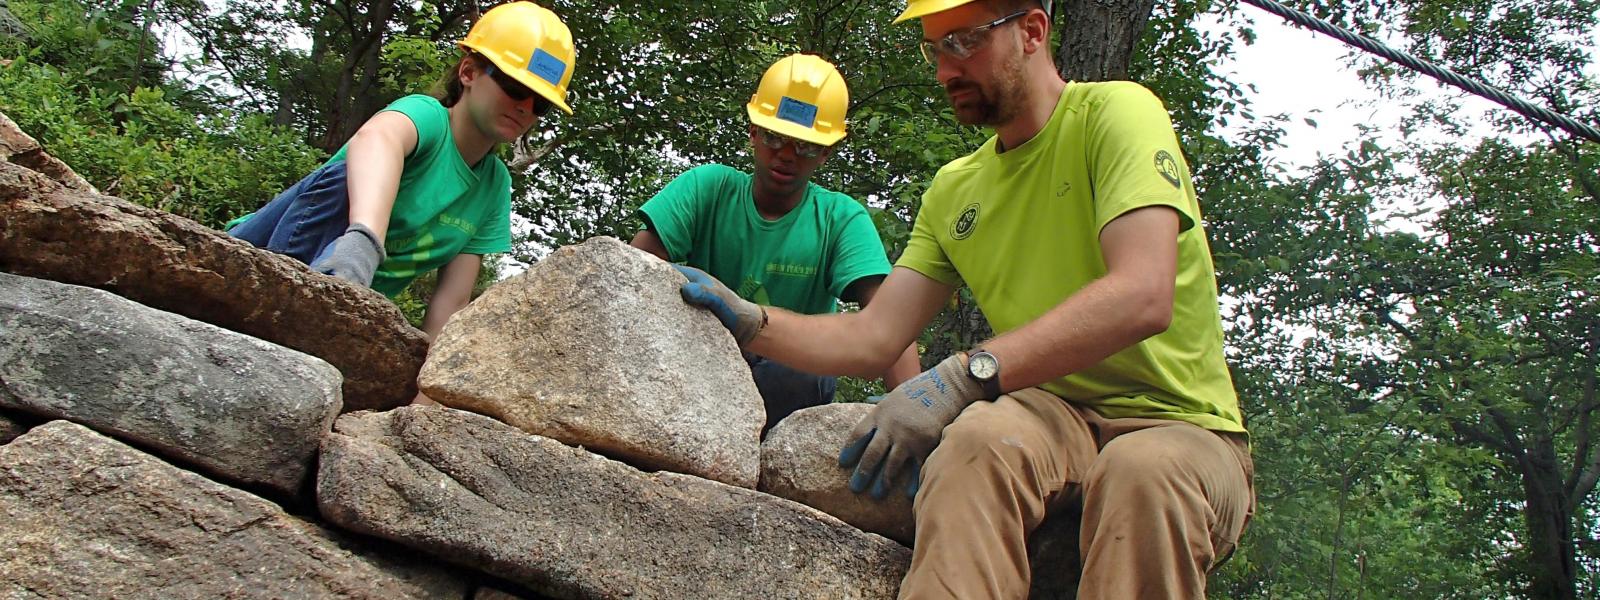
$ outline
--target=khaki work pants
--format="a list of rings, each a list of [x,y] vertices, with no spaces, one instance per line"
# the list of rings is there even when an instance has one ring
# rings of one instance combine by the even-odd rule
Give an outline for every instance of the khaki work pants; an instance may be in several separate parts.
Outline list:
[[[1153,419],[1108,419],[1035,387],[969,406],[943,433],[942,440],[922,470],[922,484],[914,504],[916,532],[912,563],[900,589],[900,598],[1026,598],[1031,575],[1025,537],[1043,521],[1047,508],[1081,500],[1083,513],[1079,545],[1083,569],[1078,592],[1079,600],[1204,598],[1207,571],[1231,553],[1254,509],[1253,468],[1245,435],[1210,431],[1184,422]],[[1051,565],[1065,570],[1076,565]]]

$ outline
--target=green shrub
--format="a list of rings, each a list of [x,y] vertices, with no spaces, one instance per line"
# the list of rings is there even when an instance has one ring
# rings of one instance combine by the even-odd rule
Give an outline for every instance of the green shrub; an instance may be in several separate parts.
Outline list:
[[[76,74],[50,65],[36,64],[23,57],[0,69],[0,87],[9,91],[0,101],[0,108],[47,149],[105,193],[187,217],[219,229],[228,219],[251,211],[318,166],[326,157],[286,129],[272,127],[263,115],[240,116],[226,111],[204,117],[187,113],[166,101],[160,88],[137,88],[130,95],[109,92],[75,83]]]

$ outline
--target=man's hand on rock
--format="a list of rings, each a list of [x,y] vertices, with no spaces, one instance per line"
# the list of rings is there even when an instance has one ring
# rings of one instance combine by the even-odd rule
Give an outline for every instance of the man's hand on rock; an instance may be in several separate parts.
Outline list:
[[[968,377],[960,355],[955,355],[898,386],[879,401],[871,412],[856,425],[848,437],[853,441],[844,448],[839,457],[840,467],[855,467],[849,484],[852,491],[858,493],[868,491],[877,500],[886,497],[891,486],[902,473],[910,476],[906,487],[907,495],[914,497],[920,483],[920,467],[939,442],[943,429],[957,417],[965,407],[985,396],[980,385]]]

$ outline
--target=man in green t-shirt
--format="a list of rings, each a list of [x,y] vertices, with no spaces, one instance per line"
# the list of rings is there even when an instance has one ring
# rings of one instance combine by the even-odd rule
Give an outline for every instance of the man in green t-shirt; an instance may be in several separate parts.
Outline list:
[[[806,314],[836,313],[839,299],[868,305],[890,268],[882,243],[865,208],[849,196],[822,188],[808,180],[832,152],[832,146],[844,137],[848,91],[836,68],[818,56],[796,54],[780,60],[768,69],[747,108],[755,166],[754,175],[721,165],[703,165],[681,174],[641,207],[640,215],[647,228],[637,233],[631,244],[668,261],[687,264],[735,287],[741,297]],[[763,432],[797,409],[832,402],[836,379],[800,372],[756,354],[745,354],[765,404],[767,419]],[[903,346],[893,368],[879,372],[890,389],[919,371],[914,346]]]
[[[879,497],[904,490],[915,497],[916,540],[900,597],[1023,598],[1030,578],[1026,538],[1051,509],[1078,502],[1082,511],[1080,598],[1204,598],[1207,573],[1230,554],[1254,509],[1253,468],[1239,403],[1225,363],[1214,270],[1191,178],[1165,109],[1151,92],[1131,82],[1067,83],[1056,72],[1049,47],[1050,17],[1036,0],[912,0],[899,20],[921,18],[922,48],[961,123],[990,126],[995,134],[980,149],[941,168],[925,196],[906,250],[870,305],[858,313],[821,317],[764,309],[693,273],[683,296],[717,314],[746,349],[811,372],[852,374],[883,364],[932,319],[959,285],[968,286],[999,336],[946,360],[892,390],[854,430],[839,462],[852,467],[851,489]]]

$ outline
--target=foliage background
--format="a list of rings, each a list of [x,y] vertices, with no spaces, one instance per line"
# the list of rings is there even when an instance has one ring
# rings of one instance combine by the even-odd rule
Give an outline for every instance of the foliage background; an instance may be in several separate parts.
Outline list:
[[[1239,5],[1222,0],[1119,3],[1145,24],[1126,72],[1165,99],[1196,175],[1223,294],[1229,356],[1254,444],[1259,509],[1238,553],[1211,578],[1211,595],[1232,598],[1600,598],[1600,458],[1596,347],[1600,342],[1597,144],[1574,141],[1505,112],[1492,113],[1488,138],[1467,137],[1458,96],[1423,95],[1429,86],[1410,73],[1353,54],[1369,85],[1412,115],[1402,128],[1332,151],[1311,168],[1290,170],[1272,159],[1290,115],[1254,114],[1250,86],[1218,71],[1238,46],[1254,39]],[[372,112],[403,94],[427,90],[454,57],[453,43],[484,7],[456,0],[9,0],[0,2],[0,109],[102,190],[214,226],[253,209],[322,162]],[[514,165],[519,263],[535,261],[550,249],[595,235],[632,236],[634,209],[674,175],[703,161],[749,167],[743,106],[764,66],[790,52],[818,52],[841,66],[852,90],[851,135],[817,180],[867,203],[891,256],[897,255],[932,172],[978,145],[987,133],[956,125],[916,47],[916,26],[889,26],[899,3],[840,0],[773,0],[611,3],[551,1],[581,44],[571,118],[554,118],[503,156]],[[1591,123],[1597,122],[1596,0],[1297,0],[1291,4]],[[922,338],[925,361],[935,361],[989,335],[981,315],[963,291]],[[846,380],[840,395],[855,401],[882,390],[876,382]],[[430,284],[424,279],[399,304],[417,319]],[[1058,0],[1057,14],[1075,14],[1092,0]]]

